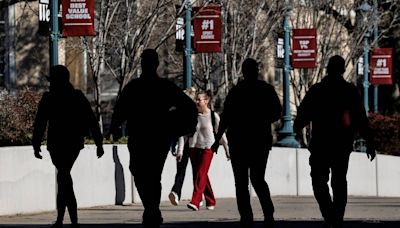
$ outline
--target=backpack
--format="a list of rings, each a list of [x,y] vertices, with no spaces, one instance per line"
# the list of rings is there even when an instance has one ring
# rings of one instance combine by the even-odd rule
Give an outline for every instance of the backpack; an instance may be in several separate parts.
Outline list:
[[[211,119],[213,130],[214,138],[216,136],[215,125],[215,113],[212,109],[211,111]]]

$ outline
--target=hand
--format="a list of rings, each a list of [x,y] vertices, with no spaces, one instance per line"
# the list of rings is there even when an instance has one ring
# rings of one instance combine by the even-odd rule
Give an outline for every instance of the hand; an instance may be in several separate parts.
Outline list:
[[[226,152],[226,155],[227,161],[230,161],[230,153],[228,152]]]
[[[367,151],[366,149],[367,157],[370,161],[373,161],[376,156],[376,152],[374,147],[372,146],[367,146]]]
[[[303,143],[303,135],[301,131],[300,131],[296,133],[295,136],[295,140],[300,143],[301,146]]]
[[[97,151],[97,157],[100,158],[104,155],[104,150],[102,146],[98,146],[97,149],[96,153]]]
[[[176,158],[177,162],[181,162],[182,160],[183,154],[179,153],[176,155]]]
[[[215,141],[211,147],[211,150],[215,153],[217,154],[219,146],[219,142]]]
[[[38,159],[42,159],[42,155],[40,154],[41,150],[39,147],[38,149],[34,149],[34,156]]]

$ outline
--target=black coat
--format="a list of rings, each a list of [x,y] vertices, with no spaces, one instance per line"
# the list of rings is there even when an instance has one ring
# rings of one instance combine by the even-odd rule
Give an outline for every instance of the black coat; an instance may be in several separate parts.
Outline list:
[[[312,86],[302,101],[297,111],[297,116],[294,122],[294,131],[299,133],[302,128],[311,123],[312,129],[311,138],[309,148],[311,152],[320,150],[324,150],[328,148],[336,150],[343,150],[348,152],[352,152],[355,135],[358,131],[361,136],[369,142],[372,142],[372,136],[365,110],[362,103],[360,94],[354,85],[345,81],[342,77],[328,76],[319,83]]]
[[[81,150],[84,146],[84,137],[91,133],[97,146],[102,146],[103,137],[97,120],[86,97],[84,95],[80,90],[75,90],[71,86],[56,92],[45,92],[39,104],[34,126],[32,143],[34,148],[39,148],[47,126],[47,149],[50,151],[61,149]]]

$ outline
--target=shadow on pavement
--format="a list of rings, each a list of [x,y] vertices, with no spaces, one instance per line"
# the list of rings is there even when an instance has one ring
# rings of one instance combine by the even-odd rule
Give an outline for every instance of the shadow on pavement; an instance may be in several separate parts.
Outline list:
[[[182,227],[189,228],[240,228],[239,223],[237,222],[183,222],[179,223],[166,223],[161,226],[161,228],[184,228]],[[346,221],[343,228],[360,228],[358,227],[367,228],[396,228],[400,227],[400,221]],[[319,228],[323,225],[321,221],[277,221],[275,227],[276,228]],[[143,226],[139,224],[81,224],[80,228],[130,228],[135,227],[139,228]],[[47,228],[51,225],[30,225],[26,224],[6,225],[0,225],[1,228],[20,228],[24,227],[29,228]],[[255,228],[262,228],[263,226],[262,222],[256,222]],[[64,225],[64,227],[69,228],[71,225]]]

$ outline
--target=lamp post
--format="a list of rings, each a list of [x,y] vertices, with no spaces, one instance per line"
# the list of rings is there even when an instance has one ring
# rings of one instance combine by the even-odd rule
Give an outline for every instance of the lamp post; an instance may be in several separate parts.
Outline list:
[[[185,51],[184,49],[185,55],[185,69],[186,67],[185,76],[185,88],[190,88],[191,86],[191,77],[192,73],[191,58],[191,52],[192,54],[191,45],[191,11],[192,9],[190,0],[186,0],[185,3],[185,9],[186,7],[185,16],[185,22],[186,20],[185,27]]]
[[[278,132],[279,134],[279,140],[277,143],[278,146],[287,147],[299,147],[299,143],[296,141],[294,132],[293,131],[291,114],[290,103],[290,97],[289,90],[290,86],[289,75],[291,69],[290,62],[290,31],[291,29],[289,25],[289,19],[291,8],[288,8],[285,14],[284,23],[284,68],[283,73],[284,71],[283,80],[283,125],[282,129]]]
[[[58,23],[59,25],[58,18],[58,11],[59,13],[58,4],[58,0],[51,0],[50,5],[51,3],[51,16],[50,20],[51,24],[50,39],[50,66],[54,66],[58,64],[58,42],[60,38],[59,30]]]
[[[368,76],[369,70],[369,39],[370,35],[369,32],[369,28],[367,28],[364,34],[364,52],[363,56],[364,60],[363,74],[364,78],[363,77],[364,99],[364,107],[366,112],[368,113],[369,109],[368,89],[369,87],[369,74]],[[363,18],[363,22],[366,24],[368,13],[371,9],[371,7],[365,0],[359,8],[362,14]]]
[[[377,0],[375,0],[373,1],[374,19],[374,27],[373,31],[374,47],[377,48],[378,46],[378,5]],[[374,112],[377,113],[378,111],[378,86],[376,83],[374,86]]]

